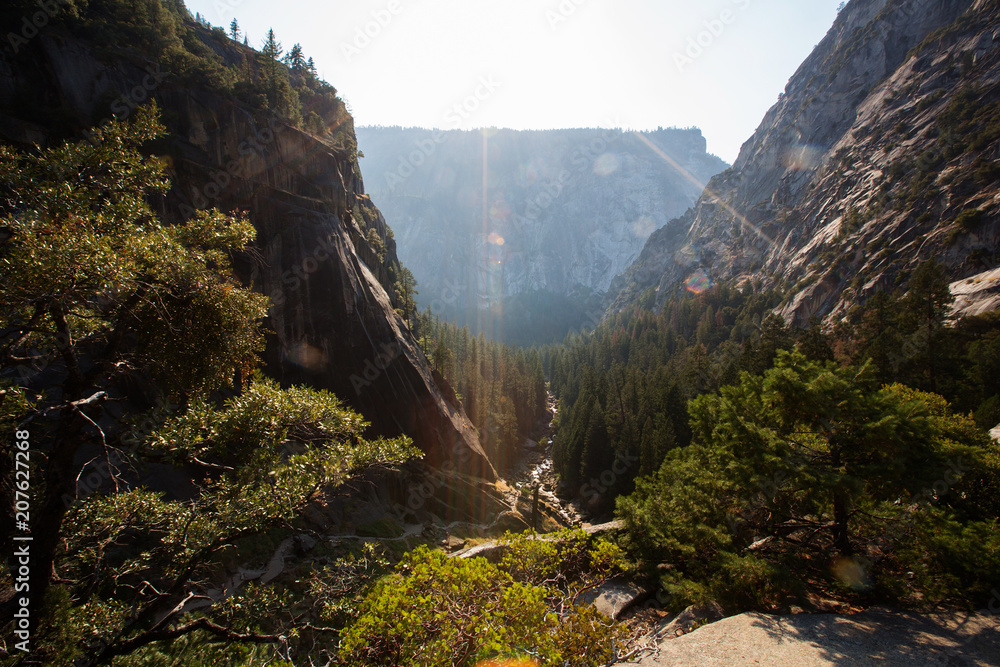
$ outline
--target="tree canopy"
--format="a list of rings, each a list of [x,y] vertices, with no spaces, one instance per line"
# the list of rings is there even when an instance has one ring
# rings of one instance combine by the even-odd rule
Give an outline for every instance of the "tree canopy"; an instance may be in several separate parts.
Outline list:
[[[860,587],[904,564],[896,553],[911,553],[930,536],[917,527],[932,517],[937,530],[959,537],[970,525],[977,525],[994,562],[1000,537],[990,508],[997,468],[996,448],[969,417],[954,413],[943,398],[896,384],[879,387],[871,369],[808,361],[801,353],[779,352],[774,368],[759,377],[744,372],[737,383],[691,401],[692,445],[671,451],[656,476],[639,480],[635,493],[619,501],[619,510],[639,550],[659,560],[672,560],[681,567],[668,586],[692,596],[691,581],[712,582],[720,595],[761,595],[751,587],[726,590],[726,577],[767,564],[769,585],[775,586],[781,570],[817,577],[810,559],[834,551],[864,574],[848,583]],[[963,594],[984,593],[992,566],[986,565],[963,582]],[[943,558],[933,566],[949,572]]]
[[[365,440],[366,422],[328,393],[304,388],[284,389],[252,372],[263,341],[260,325],[268,300],[239,285],[230,259],[255,236],[249,220],[215,211],[199,212],[183,224],[163,224],[150,202],[169,188],[164,162],[143,154],[143,146],[162,134],[155,107],[139,109],[131,122],[114,121],[89,140],[26,153],[0,145],[0,224],[8,231],[0,245],[0,418],[7,432],[30,433],[30,502],[31,566],[29,589],[33,644],[28,664],[64,664],[80,657],[99,665],[157,642],[200,632],[224,641],[277,642],[302,619],[262,612],[259,622],[227,613],[226,601],[241,591],[211,592],[250,538],[287,524],[321,487],[343,483],[353,472],[375,464],[403,461],[420,455],[408,439]],[[0,456],[0,486],[7,525],[14,525],[14,459]],[[148,464],[177,470],[171,493],[149,490]],[[6,554],[14,554],[10,534],[2,539]],[[96,479],[83,493],[77,480]]]

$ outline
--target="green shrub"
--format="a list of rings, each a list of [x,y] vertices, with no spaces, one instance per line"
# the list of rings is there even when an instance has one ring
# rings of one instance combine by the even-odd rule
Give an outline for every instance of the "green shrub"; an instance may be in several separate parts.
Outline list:
[[[1000,424],[1000,396],[994,395],[982,402],[975,412],[975,422],[982,428],[987,430],[991,429]]]
[[[622,640],[622,630],[591,607],[560,604],[566,601],[551,587],[518,581],[508,571],[481,558],[451,558],[422,546],[407,555],[392,574],[380,581],[362,604],[362,616],[345,634],[341,643],[341,658],[346,665],[383,665],[462,666],[493,658],[533,658],[547,664],[591,666],[613,659],[615,642]],[[552,564],[550,545],[529,540],[513,541],[516,552],[537,555],[543,572]]]
[[[970,232],[974,231],[982,222],[983,215],[982,211],[975,209],[969,209],[961,212],[955,219],[955,225],[965,231]]]
[[[960,599],[974,610],[983,607],[1000,581],[997,565],[1000,560],[1000,528],[996,521],[989,522],[981,521],[960,525],[950,519],[938,508],[928,509],[918,514],[914,527],[915,539],[905,543],[899,553],[901,563],[913,576],[913,584],[920,590],[925,601],[933,603]]]

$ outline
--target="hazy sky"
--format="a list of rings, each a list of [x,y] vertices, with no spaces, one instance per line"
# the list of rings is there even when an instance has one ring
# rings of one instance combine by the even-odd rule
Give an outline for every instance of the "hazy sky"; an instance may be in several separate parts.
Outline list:
[[[185,0],[192,13],[200,12],[214,25],[228,26],[234,16],[258,49],[270,26],[287,51],[297,41],[316,62],[319,72],[348,102],[358,125],[396,125],[449,128],[494,126],[515,128],[618,127],[642,130],[660,126],[701,127],[711,151],[731,163],[799,64],[830,28],[841,0],[707,0],[696,2],[673,0],[350,0]]]

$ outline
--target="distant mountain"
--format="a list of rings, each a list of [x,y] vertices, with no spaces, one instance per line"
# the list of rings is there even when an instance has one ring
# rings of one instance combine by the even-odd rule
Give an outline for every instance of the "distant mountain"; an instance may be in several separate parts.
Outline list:
[[[367,190],[395,231],[401,260],[413,272],[419,284],[419,303],[448,318],[475,323],[496,314],[496,333],[528,342],[565,335],[570,327],[593,324],[593,307],[588,321],[588,296],[606,292],[614,276],[624,270],[636,257],[650,234],[693,205],[709,178],[727,167],[722,160],[707,153],[705,140],[698,129],[668,129],[642,134],[600,129],[451,131],[371,127],[357,129]]]
[[[680,219],[653,234],[636,262],[612,284],[613,307],[622,308],[653,288],[660,303],[678,289],[694,290],[722,279],[786,289],[784,316],[803,325],[813,314],[837,318],[876,290],[905,286],[914,267],[933,258],[944,264],[964,312],[972,313],[998,306],[1000,246],[1000,4],[995,0],[853,0],[841,11],[831,30],[790,80],[784,92],[743,147],[734,167],[714,178],[697,204]]]

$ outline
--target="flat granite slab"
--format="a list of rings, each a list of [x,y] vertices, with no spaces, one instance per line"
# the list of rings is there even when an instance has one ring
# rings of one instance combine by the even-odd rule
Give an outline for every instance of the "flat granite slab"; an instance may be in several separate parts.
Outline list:
[[[805,614],[783,616],[749,613],[731,617],[709,624],[681,637],[661,641],[658,653],[630,663],[642,667],[739,667],[764,665],[770,667],[832,666],[850,667],[1000,666],[1000,617],[970,614],[921,614],[883,610],[870,610],[855,615]]]

